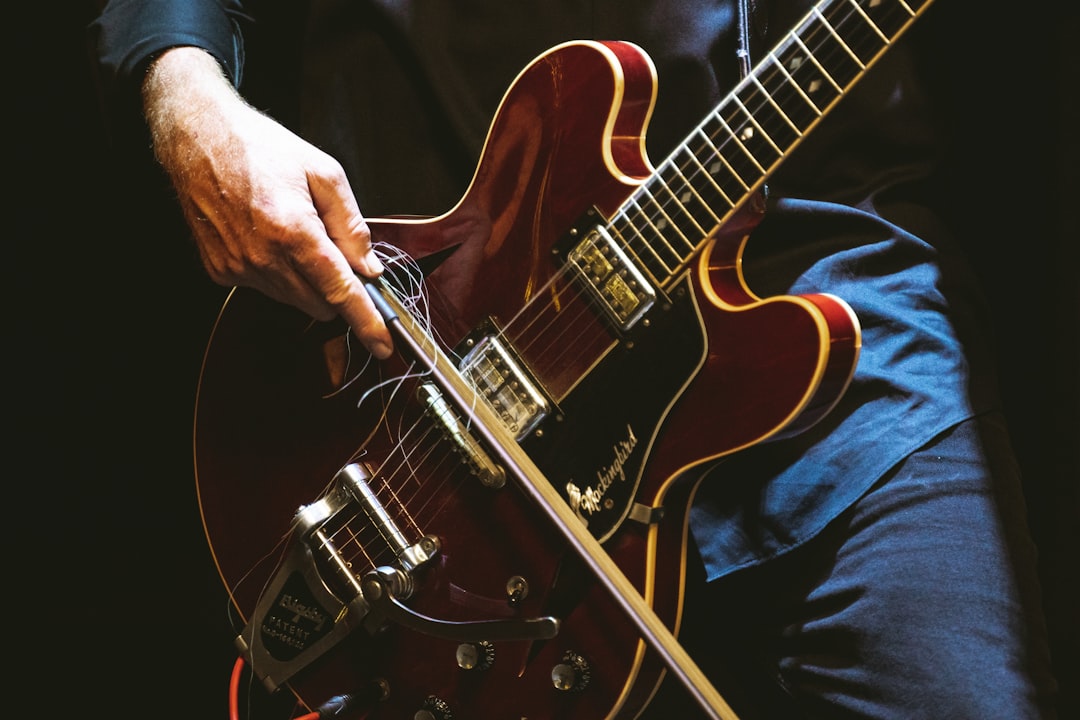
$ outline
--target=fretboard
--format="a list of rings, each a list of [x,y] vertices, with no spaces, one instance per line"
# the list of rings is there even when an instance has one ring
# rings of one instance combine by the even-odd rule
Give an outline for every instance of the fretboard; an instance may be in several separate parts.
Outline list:
[[[743,80],[629,198],[609,224],[612,233],[659,285],[664,286],[683,270],[704,243],[752,196],[784,159],[934,0],[821,0],[767,56],[763,57]]]

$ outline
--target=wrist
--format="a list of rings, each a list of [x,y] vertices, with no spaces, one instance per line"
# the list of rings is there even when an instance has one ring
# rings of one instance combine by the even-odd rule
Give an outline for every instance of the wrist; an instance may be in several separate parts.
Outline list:
[[[191,46],[178,46],[166,50],[152,60],[147,69],[142,86],[142,96],[144,111],[148,116],[164,108],[179,109],[190,106],[192,100],[219,98],[225,96],[237,97],[236,92],[217,60],[205,50]]]
[[[212,55],[198,47],[178,46],[165,51],[150,63],[142,85],[143,110],[148,125],[155,154],[164,167],[172,173],[178,160],[183,157],[189,140],[201,135],[203,142],[211,142],[216,131],[223,128],[231,106],[243,106],[244,102],[228,79],[219,63]]]

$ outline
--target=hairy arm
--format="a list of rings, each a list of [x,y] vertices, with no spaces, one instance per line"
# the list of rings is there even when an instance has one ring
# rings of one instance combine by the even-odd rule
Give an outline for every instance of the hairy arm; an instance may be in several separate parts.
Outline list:
[[[392,349],[390,335],[357,274],[375,278],[383,268],[372,250],[369,231],[340,163],[245,102],[222,72],[220,64],[206,52],[196,47],[176,47],[161,54],[150,66],[143,84],[143,105],[157,159],[169,175],[209,276],[219,284],[251,287],[324,321],[341,316],[371,353],[384,359]]]

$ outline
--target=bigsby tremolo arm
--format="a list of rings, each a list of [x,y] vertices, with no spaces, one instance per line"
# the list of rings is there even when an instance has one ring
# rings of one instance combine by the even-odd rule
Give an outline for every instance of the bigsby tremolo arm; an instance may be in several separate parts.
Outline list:
[[[449,621],[424,615],[408,607],[397,598],[394,588],[401,582],[400,573],[389,567],[381,567],[366,574],[361,583],[362,592],[370,610],[366,622],[377,625],[388,620],[407,628],[435,637],[458,642],[500,641],[550,639],[557,635],[560,621],[552,616],[527,619],[504,619],[473,621]]]

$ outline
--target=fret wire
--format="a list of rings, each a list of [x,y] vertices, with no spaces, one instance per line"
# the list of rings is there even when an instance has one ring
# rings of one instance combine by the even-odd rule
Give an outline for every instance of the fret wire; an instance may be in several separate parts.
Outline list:
[[[647,274],[652,282],[661,285],[672,276],[671,268],[657,253],[655,248],[647,242],[637,226],[621,211],[615,218],[624,220],[620,230],[613,221],[609,227],[612,235],[621,246],[624,252],[632,257],[638,269]]]
[[[812,13],[818,17],[825,26],[828,32],[839,45],[858,66],[860,72],[865,71],[866,66],[858,56],[847,44],[828,20],[822,13],[818,5],[813,7]],[[858,77],[859,73],[855,73],[843,84],[848,85],[854,78]]]
[[[669,210],[672,204],[661,201],[652,191],[651,187],[652,183],[646,183],[639,189],[638,194],[646,197],[648,202],[655,207],[659,218],[654,225],[660,233],[668,227],[673,228],[686,247],[692,252],[695,248],[695,244],[688,238],[679,222]],[[674,254],[680,257],[684,262],[687,256],[682,254],[678,249],[671,245]],[[678,212],[683,208],[674,202],[674,211]],[[657,178],[654,182],[662,185]]]
[[[700,192],[688,184],[685,192],[686,196],[685,200],[681,195],[675,200],[683,210],[694,226],[696,236],[703,239],[712,227],[720,222],[710,204],[705,201]],[[704,210],[708,224],[703,224],[701,220],[691,211],[689,206],[691,201],[696,201],[696,207]]]
[[[654,280],[659,282],[662,278],[670,276],[669,267],[659,255],[654,247],[644,240],[639,229],[624,210],[620,210],[612,222],[610,227],[614,230],[621,241],[625,250],[634,256],[638,263],[639,268],[646,270],[652,276]],[[620,217],[625,221],[625,225],[631,232],[618,231],[614,221]],[[636,247],[642,247],[647,251],[647,255],[638,251]],[[649,262],[650,255],[655,262]],[[657,266],[662,271],[657,273]],[[639,241],[635,243],[635,239]]]
[[[913,7],[913,3],[909,3],[908,0],[898,0],[898,4],[902,5],[908,17],[903,23],[892,31],[892,37],[895,38],[896,34],[900,31],[905,24],[917,15],[917,10]],[[921,0],[919,6],[920,8],[930,0]]]
[[[719,175],[720,169],[727,169],[731,178],[737,183],[738,197],[742,196],[744,192],[749,190],[749,187],[735,169],[730,164],[705,132],[700,127],[693,133],[701,138],[709,148],[709,156],[712,160],[712,164],[719,164],[714,172],[707,167],[697,153],[690,151],[691,160],[717,189],[725,203],[734,208],[736,201],[732,198],[736,193],[730,193],[722,187]],[[688,147],[684,148],[689,151]]]
[[[696,221],[702,232],[702,238],[706,237],[714,231],[730,213],[736,205],[717,181],[716,173],[710,173],[706,167],[701,164],[699,158],[691,154],[692,161],[699,169],[696,173],[705,178],[706,182],[698,184],[688,183],[688,189],[693,199],[697,200],[700,207],[704,209],[708,223]],[[723,158],[717,154],[712,159],[713,164],[723,165]],[[706,195],[713,195],[711,200]]]
[[[616,226],[617,215],[608,226],[609,233],[622,249],[633,261],[637,269],[648,276],[655,283],[659,283],[661,278],[666,275],[666,269],[663,274],[657,272],[657,265],[663,266],[662,261],[652,253],[652,248],[648,243],[644,243],[645,248],[648,249],[656,262],[652,262],[636,250],[633,243],[626,234]],[[631,223],[627,222],[628,226],[636,233],[636,229]]]
[[[669,274],[672,267],[680,264],[682,260],[681,256],[671,245],[653,222],[651,217],[638,200],[641,194],[640,192],[634,194],[629,200],[629,204],[636,208],[638,213],[643,219],[648,229],[657,235],[662,244],[659,248],[650,243],[646,243],[652,248],[654,252],[661,260]],[[674,264],[663,257],[665,253],[676,258]],[[635,222],[635,226],[639,228],[639,233],[644,239],[644,229]]]
[[[799,137],[822,116],[821,110],[787,70],[783,62],[772,53],[764,60],[759,82],[763,90],[777,106],[783,108],[783,114]]]
[[[856,12],[864,18],[866,22],[880,38],[886,47],[890,42],[890,38],[886,37],[885,35],[875,22],[871,19],[861,6],[858,0],[848,0],[849,3],[854,6]]]
[[[843,89],[832,75],[820,63],[814,53],[810,51],[803,41],[798,35],[793,35],[793,40],[801,47],[805,54],[804,59],[809,58],[812,63],[817,67],[820,72],[836,90],[838,95],[842,93]]]
[[[778,115],[784,120],[795,134],[800,138],[803,134],[801,130],[783,108],[781,107],[774,94],[769,92],[757,75],[753,75],[750,79],[752,83],[756,85],[764,96],[767,103],[773,107]],[[778,148],[778,150],[782,155],[784,152]]]
[[[799,128],[783,110],[754,73],[734,94],[734,103],[741,107],[752,125],[764,134],[764,139],[776,153],[776,158],[762,162],[758,158],[765,158],[764,149],[759,143],[757,153],[750,143],[754,136],[753,129],[748,127],[738,134],[733,132],[733,136],[764,175],[784,158],[785,152],[772,137],[772,133],[778,133],[782,127],[770,128],[771,132],[765,129],[765,117],[759,122],[760,113],[770,105],[796,134],[781,142],[785,149],[791,146],[803,135]],[[843,36],[840,30],[832,26],[837,20],[837,13],[815,7],[811,17],[804,26],[808,39],[823,25],[828,34],[858,66],[860,70],[865,70],[865,64],[852,46],[853,42]],[[755,107],[758,98],[753,97],[752,83],[765,92],[765,102]],[[743,126],[732,114],[720,119],[730,128]],[[858,13],[848,12],[847,17],[840,17],[838,24],[850,24],[851,17],[857,19],[861,12],[860,8]],[[810,51],[809,55],[824,72],[824,67],[818,61],[815,53]],[[825,72],[825,76],[836,86],[833,73]],[[815,27],[812,16],[817,15],[820,24]],[[880,33],[876,26],[870,23],[876,33]],[[838,5],[842,10],[844,0]],[[800,39],[800,45],[806,46]],[[741,92],[745,97],[740,97]]]
[[[720,185],[719,178],[720,171],[726,166],[723,157],[715,153],[711,156],[710,165],[712,169],[701,164],[700,158],[692,155],[692,160],[700,169],[698,175],[706,180],[693,186],[696,197],[700,199],[710,217],[716,218],[715,222],[710,223],[709,231],[717,227],[730,210],[735,207],[736,201],[732,199],[734,193],[730,193]],[[740,179],[737,197],[744,197],[746,190]]]
[[[799,38],[795,37],[790,42],[777,49],[780,64],[797,89],[809,99],[814,116],[810,124],[814,124],[842,94],[835,81],[808,50]]]
[[[771,136],[758,121],[754,113],[750,112],[743,100],[736,93],[733,97],[733,102],[737,104],[752,125],[759,130],[761,134],[778,156],[783,156],[783,151],[776,145]],[[749,133],[745,142],[749,142],[749,138],[755,137],[753,129],[748,128],[739,134],[742,135]],[[767,162],[760,167],[768,167],[772,162]]]
[[[928,0],[822,0],[752,74],[743,80],[732,95],[698,126],[643,186],[620,209],[609,225],[613,236],[653,279],[668,280],[690,259],[702,240],[709,236],[783,158],[891,42],[890,32],[899,33],[916,13],[911,5],[924,6]]]
[[[823,13],[827,17],[837,36],[864,67],[870,64],[888,45],[888,39],[884,38],[876,24],[873,23],[859,5],[852,0],[843,0],[823,9]]]
[[[672,183],[665,179],[664,186],[667,191],[672,197],[674,202],[683,209],[687,216],[694,224],[703,239],[708,231],[706,227],[690,208],[691,202],[696,200],[696,206],[703,209],[709,220],[707,227],[711,228],[720,222],[710,204],[706,202],[698,191],[688,180],[681,170],[671,162],[667,162],[661,168],[661,178],[663,174],[663,168],[668,167],[682,183],[683,191],[677,194],[672,188]]]
[[[855,0],[858,4],[858,11],[874,26],[879,29],[879,33],[886,45],[891,43],[916,14],[910,5],[902,0],[885,0],[867,3],[863,0]]]
[[[628,220],[621,210],[607,223],[607,228],[613,239],[617,241],[622,250],[632,257],[632,258],[640,268],[646,268],[646,263],[639,253],[633,248],[627,239],[626,234],[619,227],[630,224]]]
[[[914,17],[917,13],[916,9],[906,0],[898,0],[899,4],[903,5],[909,16]],[[920,8],[930,0],[921,0],[919,6]],[[894,34],[895,37],[895,31]]]
[[[662,182],[662,187],[676,207],[680,208],[685,216],[690,220],[697,232],[705,232],[698,220],[694,216],[690,206],[691,202],[696,199],[700,202],[700,198],[678,168],[670,162],[666,162],[658,169],[657,176]],[[677,180],[682,189],[678,192],[672,187],[673,183],[665,175],[665,169],[674,175],[673,180]],[[706,207],[706,211],[711,215],[711,211]]]
[[[786,78],[780,81],[783,85],[792,87],[806,102],[814,116],[814,120],[821,117],[823,111],[805,91],[788,70],[783,61],[773,53],[768,56],[772,59],[774,64]]]
[[[735,100],[763,135],[768,147],[751,148],[759,158],[770,156],[767,162],[760,163],[767,168],[781,161],[800,136],[798,129],[794,127],[790,119],[760,83],[757,75],[753,75],[736,91]]]
[[[739,185],[734,192],[725,189],[725,193],[735,205],[762,173],[760,164],[728,123],[721,113],[728,110],[726,105],[714,112],[708,123],[708,131],[701,132],[709,151],[698,159],[708,169],[710,175],[727,170]],[[714,162],[707,162],[715,158]]]
[[[716,113],[713,114],[726,133],[726,137],[729,136],[741,150],[744,155],[752,163],[759,174],[764,174],[764,169],[742,141],[723,117]],[[730,159],[727,165],[731,165]],[[720,144],[726,145],[725,142]],[[749,189],[749,185],[745,186]]]

